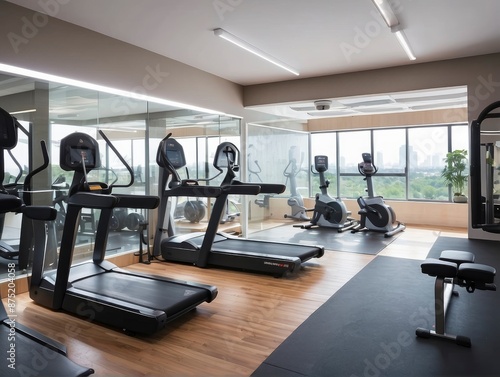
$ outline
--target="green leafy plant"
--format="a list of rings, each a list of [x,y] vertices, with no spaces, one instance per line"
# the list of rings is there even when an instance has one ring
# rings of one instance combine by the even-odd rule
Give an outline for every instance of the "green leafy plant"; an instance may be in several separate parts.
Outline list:
[[[464,195],[465,188],[468,180],[467,161],[467,150],[455,150],[446,154],[446,158],[444,158],[445,166],[443,170],[441,175],[444,179],[447,184],[451,185],[454,195],[457,196]]]

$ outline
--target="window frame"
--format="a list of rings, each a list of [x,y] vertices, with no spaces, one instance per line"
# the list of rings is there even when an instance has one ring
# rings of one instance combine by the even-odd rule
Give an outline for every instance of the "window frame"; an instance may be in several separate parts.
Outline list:
[[[419,125],[395,127],[382,127],[368,130],[370,139],[370,153],[375,156],[374,133],[378,131],[385,130],[403,129],[405,133],[405,161],[404,172],[397,173],[381,172],[377,172],[377,177],[393,177],[404,178],[405,184],[404,199],[387,197],[386,199],[392,200],[420,202],[418,201],[444,202],[452,202],[452,194],[451,189],[448,189],[448,200],[425,198],[410,198],[409,196],[411,189],[411,167],[409,167],[410,151],[409,153],[410,139],[410,130],[420,128],[443,127],[447,136],[446,139],[446,146],[447,152],[453,151],[453,132],[454,128],[469,126],[464,122],[459,123]],[[335,171],[329,168],[329,174],[335,176],[336,180],[336,187],[329,187],[335,190],[337,194],[342,192],[342,178],[349,177],[360,177],[360,173],[340,172],[341,149],[339,143],[339,135],[343,133],[349,133],[363,131],[367,129],[357,129],[355,130],[341,130],[313,132],[310,135],[311,140],[310,159],[313,162],[315,154],[313,138],[317,135],[334,134],[333,138],[336,144],[335,151],[335,155],[336,161],[330,162],[329,166],[335,166]],[[311,180],[311,187],[313,193],[318,188],[312,187],[313,183]],[[335,197],[338,196],[333,193],[329,194]],[[347,199],[355,199],[356,197],[349,197]],[[470,142],[467,142],[468,147]]]

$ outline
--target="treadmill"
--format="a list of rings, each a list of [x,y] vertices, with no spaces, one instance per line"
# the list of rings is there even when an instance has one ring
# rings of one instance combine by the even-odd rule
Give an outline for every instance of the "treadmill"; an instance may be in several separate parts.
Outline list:
[[[88,376],[94,373],[93,369],[84,367],[70,360],[67,356],[66,347],[62,344],[45,336],[40,333],[17,322],[14,318],[10,318],[2,302],[0,302],[0,351],[5,357],[0,366],[0,375],[3,377],[11,377],[23,375],[39,375],[55,377],[68,377],[72,376],[79,377]]]
[[[245,183],[235,180],[235,173],[238,169],[239,152],[234,144],[226,142],[219,145],[214,158],[214,167],[222,174],[224,167],[227,171],[221,186],[201,186],[196,180],[181,180],[177,170],[185,166],[186,162],[182,145],[169,135],[161,141],[157,153],[157,162],[160,166],[159,185],[161,196],[153,253],[162,256],[166,261],[189,263],[199,267],[214,266],[268,274],[279,277],[297,273],[304,262],[312,258],[321,258],[324,253],[324,246],[248,239],[233,236],[217,231],[221,219],[226,205],[228,196],[232,194],[241,195],[274,194],[282,193],[285,189],[285,185],[260,183],[254,184]],[[171,198],[181,196],[208,197],[215,198],[206,232],[196,232],[188,234],[176,235],[170,209]]]
[[[54,310],[63,310],[80,316],[90,321],[96,321],[122,330],[131,334],[150,335],[162,329],[169,322],[190,311],[205,302],[211,302],[217,295],[216,287],[157,276],[135,273],[119,268],[105,259],[105,254],[110,221],[114,208],[131,208],[154,209],[159,205],[158,196],[112,194],[113,186],[102,182],[88,182],[87,173],[100,167],[99,145],[96,140],[87,134],[77,132],[62,138],[60,146],[60,165],[63,170],[73,171],[73,179],[69,190],[66,214],[60,248],[59,258],[56,269],[44,271],[44,253],[36,252],[33,259],[33,269],[30,285],[30,296],[36,303]],[[99,213],[92,260],[80,264],[72,265],[73,255],[81,208],[97,209]],[[133,182],[133,171],[102,131],[101,136],[126,167],[130,174],[130,186]]]
[[[8,312],[1,301],[0,303],[0,351],[5,358],[0,367],[0,375],[4,377],[24,375],[41,375],[63,377],[73,376],[77,377],[90,376],[95,370],[78,365],[67,358],[66,347],[62,344],[45,336],[40,333],[17,322],[15,311],[11,305],[15,303],[15,292],[9,289],[7,293]],[[3,187],[4,173],[4,151],[14,148],[17,143],[17,120],[4,110],[0,108],[0,213],[4,214],[8,212],[21,212],[30,219],[43,221],[55,218],[55,210],[49,207],[35,206],[26,207],[20,197],[11,194]],[[31,236],[35,237],[35,247],[45,246],[45,228],[42,222],[34,222],[35,228]],[[7,264],[9,277],[15,273],[15,265],[14,262]],[[22,234],[27,238],[27,234]]]

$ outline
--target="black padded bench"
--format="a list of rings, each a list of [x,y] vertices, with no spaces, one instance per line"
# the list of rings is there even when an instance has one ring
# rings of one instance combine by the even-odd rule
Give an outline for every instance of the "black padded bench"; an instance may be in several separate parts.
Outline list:
[[[416,335],[424,338],[435,337],[453,340],[458,344],[468,347],[472,346],[470,338],[464,336],[447,334],[445,330],[445,322],[446,312],[452,295],[458,296],[458,292],[454,291],[454,286],[457,285],[466,288],[467,292],[472,293],[477,289],[482,290],[496,290],[494,279],[496,272],[495,268],[488,265],[474,263],[475,258],[474,254],[465,251],[451,250],[444,250],[440,255],[439,259],[431,258],[426,259],[421,265],[422,273],[436,277],[435,288],[435,330],[417,328]]]

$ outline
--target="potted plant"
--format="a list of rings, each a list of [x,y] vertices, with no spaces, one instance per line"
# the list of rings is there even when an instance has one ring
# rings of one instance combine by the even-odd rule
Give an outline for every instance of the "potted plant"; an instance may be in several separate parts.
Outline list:
[[[452,189],[454,194],[453,201],[459,203],[463,203],[467,202],[467,197],[464,193],[468,179],[467,164],[467,150],[455,150],[446,154],[446,158],[444,158],[445,166],[441,174],[445,181]]]

